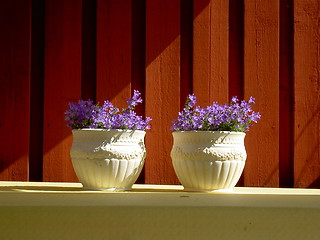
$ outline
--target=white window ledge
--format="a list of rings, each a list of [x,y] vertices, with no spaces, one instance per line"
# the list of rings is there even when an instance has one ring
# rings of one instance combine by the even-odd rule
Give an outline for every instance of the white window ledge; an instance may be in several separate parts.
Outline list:
[[[320,239],[320,190],[312,189],[249,188],[235,188],[233,192],[222,192],[206,193],[184,192],[182,186],[154,185],[134,185],[133,191],[119,192],[85,191],[79,183],[43,183],[21,182],[0,182],[0,239],[134,239],[163,239],[167,240],[176,239],[272,239]]]

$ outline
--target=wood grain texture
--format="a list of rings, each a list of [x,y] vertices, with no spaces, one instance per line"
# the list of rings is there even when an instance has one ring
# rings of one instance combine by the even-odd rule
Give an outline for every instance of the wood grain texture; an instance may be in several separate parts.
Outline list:
[[[244,173],[244,182],[245,186],[266,186],[275,187],[279,186],[279,0],[265,1],[244,0],[244,22],[245,26],[244,39],[244,96],[247,100],[250,96],[255,96],[257,104],[254,106],[254,110],[259,111],[262,116],[258,124],[252,127],[246,137],[247,160]]]
[[[68,107],[68,103],[77,101],[81,96],[81,27],[82,23],[81,18],[81,1],[48,0],[46,3],[46,27],[45,44],[46,48],[45,55],[44,115],[44,150],[43,181],[77,181],[72,165],[69,152],[72,144],[72,137],[70,129],[67,128],[64,119],[64,112]]]
[[[121,109],[126,106],[126,101],[131,95],[131,41],[132,29],[131,22],[132,10],[132,5],[131,1],[125,0],[98,0],[97,3],[97,71],[96,92],[97,101],[101,103],[105,100],[108,100]]]
[[[194,1],[193,37],[193,91],[198,99],[198,103],[203,106],[209,105],[214,101],[218,101],[221,103],[225,103],[229,101],[228,90],[228,48],[229,10],[229,1],[225,0],[219,1],[214,1],[207,0],[203,1]]]
[[[319,136],[320,124],[320,95],[319,91],[320,87],[320,51],[319,24],[320,20],[319,13],[320,1],[314,0],[300,0],[294,2],[294,16],[295,20],[294,25],[294,87],[295,91],[294,100],[294,183],[295,187],[320,187],[320,140]]]
[[[31,0],[21,1],[14,1],[6,0],[0,2],[0,26],[1,30],[0,47],[0,128],[0,137],[1,141],[0,154],[0,180],[13,180],[24,181],[28,180],[29,140],[30,108],[30,66],[31,44]]]
[[[257,104],[253,108],[261,113],[262,117],[257,126],[253,126],[246,136],[246,146],[248,156],[244,173],[244,180],[245,186],[260,186],[279,187],[279,0],[267,1],[253,1],[249,0],[245,1],[244,18],[245,22],[244,43],[244,95],[247,99],[251,96],[255,96]]]
[[[146,140],[147,148],[147,158],[145,164],[145,183],[168,184],[174,184],[179,183],[173,169],[172,162],[170,156],[172,145],[172,135],[169,129],[180,108],[180,0],[148,0],[146,3],[146,115],[152,117],[152,128],[147,134]]]

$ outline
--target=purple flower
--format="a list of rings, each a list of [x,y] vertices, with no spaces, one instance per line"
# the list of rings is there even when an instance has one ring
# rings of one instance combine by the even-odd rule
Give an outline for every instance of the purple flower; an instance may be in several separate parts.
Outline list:
[[[138,103],[142,103],[143,100],[142,99],[140,96],[141,94],[139,91],[135,90],[134,89],[134,93],[133,97],[127,100],[128,105],[128,109],[132,109],[133,110]]]
[[[127,100],[128,106],[121,111],[118,108],[114,107],[112,103],[108,101],[104,101],[104,104],[100,107],[97,103],[95,106],[91,100],[86,101],[80,100],[76,103],[69,103],[69,109],[65,113],[65,119],[68,123],[66,125],[72,129],[91,128],[116,129],[122,129],[143,130],[151,128],[149,123],[152,119],[148,117],[144,120],[142,116],[138,116],[134,110],[136,105],[142,102],[141,95],[139,91],[134,90],[134,94],[133,97]]]
[[[185,107],[186,110],[191,109],[195,106],[196,102],[196,96],[193,94],[189,94],[191,95],[188,95]]]
[[[77,104],[75,103],[69,103],[69,108],[65,113],[65,120],[69,122],[68,123],[67,126],[71,128],[82,128],[91,127],[94,123],[94,118],[95,118],[97,114],[98,108],[91,100],[86,101],[82,100],[79,100]]]
[[[251,106],[255,104],[255,100],[252,96],[247,102],[243,100],[240,103],[236,96],[232,98],[230,104],[220,105],[216,102],[213,102],[213,104],[205,108],[202,108],[198,106],[195,107],[196,103],[196,98],[194,94],[188,96],[186,102],[185,107],[182,111],[178,113],[178,118],[173,121],[173,125],[171,126],[171,130],[180,131],[238,131],[243,132],[248,131],[253,122],[257,122],[261,117],[260,113],[253,112]]]

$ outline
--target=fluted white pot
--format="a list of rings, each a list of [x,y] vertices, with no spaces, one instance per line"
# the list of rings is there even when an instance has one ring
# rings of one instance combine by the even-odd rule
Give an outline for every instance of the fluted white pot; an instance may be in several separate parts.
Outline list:
[[[74,169],[79,180],[85,189],[108,190],[130,190],[137,179],[143,167],[144,161],[146,154],[144,139],[146,132],[141,130],[126,130],[86,129],[81,129],[77,130],[73,130],[73,144],[70,152]]]
[[[243,171],[246,158],[246,152],[244,144],[245,133],[239,132],[217,131],[177,131],[173,133],[174,144],[171,153],[174,169],[181,183],[186,191],[211,191],[224,189],[231,190],[237,183]]]

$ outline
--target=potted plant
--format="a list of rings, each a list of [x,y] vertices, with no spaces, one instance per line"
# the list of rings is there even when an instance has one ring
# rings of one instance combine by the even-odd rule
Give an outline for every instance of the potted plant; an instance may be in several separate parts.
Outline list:
[[[121,111],[109,101],[104,101],[104,105],[95,104],[91,101],[80,100],[76,103],[69,103],[69,108],[65,113],[65,120],[69,123],[66,125],[72,129],[73,139],[73,143],[70,152],[74,169],[79,180],[85,189],[106,190],[130,190],[132,186],[137,179],[143,167],[146,151],[144,142],[145,130],[150,128],[149,123],[151,119],[148,117],[144,119],[136,114],[135,107],[137,104],[142,102],[139,91],[135,90],[133,97],[127,100],[128,106]]]
[[[237,183],[243,171],[246,159],[246,152],[244,144],[245,132],[248,131],[252,123],[256,123],[260,117],[260,113],[252,111],[252,106],[256,100],[252,97],[247,101],[239,101],[237,97],[233,97],[230,104],[220,105],[216,102],[207,107],[196,106],[196,96],[193,94],[188,96],[184,109],[180,112],[177,119],[173,121],[172,127],[174,143],[171,153],[174,169],[181,183],[186,191],[212,191],[224,189],[231,190]]]

